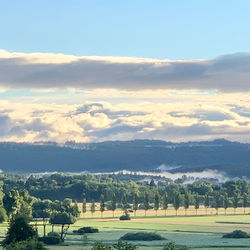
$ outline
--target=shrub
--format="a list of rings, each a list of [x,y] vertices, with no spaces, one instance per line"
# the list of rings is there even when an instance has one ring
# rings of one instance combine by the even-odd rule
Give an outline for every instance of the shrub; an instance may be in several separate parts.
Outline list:
[[[128,233],[121,237],[120,240],[125,240],[142,241],[146,241],[161,240],[165,240],[165,238],[158,234],[150,232],[140,232],[136,233]]]
[[[120,216],[120,220],[131,220],[131,218],[129,214],[127,213],[123,214],[125,215]]]
[[[100,241],[96,241],[94,244],[94,246],[90,249],[93,250],[112,250],[111,246]]]
[[[121,242],[123,241],[119,240],[118,243],[113,245],[113,248],[119,250],[135,250],[136,248],[136,246],[126,242]]]
[[[83,227],[81,228],[77,229],[79,230],[73,230],[73,233],[77,234],[82,235],[86,233],[97,233],[100,231],[96,228],[90,227]]]
[[[14,243],[12,243],[4,248],[7,250],[44,250],[48,249],[44,247],[43,243],[35,240],[28,240],[26,241],[21,241]]]
[[[177,245],[173,242],[171,242],[167,243],[164,247],[163,250],[187,250],[190,249],[186,246],[181,246]]]
[[[250,234],[247,233],[241,230],[236,230],[230,233],[226,233],[228,234],[223,235],[223,238],[250,238]]]
[[[44,243],[48,245],[56,245],[61,243],[61,241],[59,233],[55,232],[51,232],[49,233],[48,234],[48,235],[44,237],[39,237],[39,239],[38,240],[43,242]]]
[[[0,223],[5,222],[3,221],[7,221],[8,217],[6,211],[3,207],[0,207]]]

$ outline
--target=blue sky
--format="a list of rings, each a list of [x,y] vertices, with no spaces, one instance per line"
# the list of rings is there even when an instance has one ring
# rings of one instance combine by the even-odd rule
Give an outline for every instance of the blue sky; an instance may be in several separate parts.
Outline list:
[[[62,143],[67,141],[92,142],[111,140],[158,139],[170,141],[209,140],[220,138],[245,142],[250,142],[250,31],[250,0],[244,0],[91,0],[87,1],[81,0],[0,0],[0,141],[30,142],[39,141],[54,141]]]
[[[173,1],[161,0],[128,0],[124,1],[112,0],[91,0],[87,1],[81,0],[44,0],[40,1],[26,0],[13,0],[11,1],[0,1],[0,38],[0,48],[8,51],[29,52],[42,52],[61,53],[77,55],[122,56],[178,59],[189,59],[193,58],[208,59],[224,54],[250,51],[250,35],[249,31],[250,17],[250,0],[209,0],[205,1],[195,0],[177,0]]]

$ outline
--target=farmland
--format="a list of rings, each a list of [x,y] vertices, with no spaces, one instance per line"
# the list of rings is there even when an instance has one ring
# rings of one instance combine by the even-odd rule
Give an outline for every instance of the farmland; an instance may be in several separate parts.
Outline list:
[[[146,217],[134,218],[130,221],[120,221],[117,218],[113,219],[80,219],[71,227],[70,231],[85,226],[99,227],[100,233],[94,234],[88,236],[88,243],[98,240],[100,240],[106,243],[114,243],[123,235],[128,232],[147,231],[151,231],[156,232],[165,237],[168,241],[139,242],[132,242],[143,249],[157,249],[157,247],[161,248],[166,242],[173,241],[178,244],[187,245],[193,248],[201,248],[218,247],[245,248],[250,245],[250,239],[222,239],[223,233],[230,232],[236,229],[240,229],[250,233],[250,215],[229,215],[225,216],[221,215],[219,216],[189,216],[185,217],[181,216],[177,217]],[[66,238],[66,244],[83,244],[83,240],[82,236],[76,236],[69,233]]]
[[[166,238],[166,240],[147,242],[138,241],[132,243],[138,246],[138,250],[162,249],[163,245],[170,241],[176,242],[177,244],[186,245],[194,249],[243,249],[249,249],[250,239],[223,239],[222,234],[238,229],[240,229],[250,233],[250,214],[242,214],[243,210],[238,208],[235,215],[230,207],[227,211],[228,215],[224,215],[224,209],[219,209],[219,215],[200,216],[205,212],[203,208],[198,209],[197,216],[194,215],[195,211],[192,207],[187,213],[187,216],[183,216],[185,210],[180,207],[179,216],[173,216],[174,210],[170,208],[167,212],[167,217],[161,215],[165,212],[159,209],[158,216],[154,216],[155,212],[154,210],[147,211],[147,217],[143,216],[144,211],[140,210],[137,213],[137,217],[132,217],[131,221],[120,221],[118,217],[121,211],[116,211],[115,218],[111,218],[113,212],[105,210],[103,218],[100,218],[100,212],[96,211],[93,218],[90,213],[81,216],[75,224],[71,226],[67,235],[63,246],[51,247],[48,249],[53,250],[61,249],[65,250],[82,249],[90,249],[90,245],[95,241],[102,241],[111,244],[116,243],[118,239],[126,233],[142,231],[145,232],[156,232]],[[74,235],[71,231],[85,226],[89,226],[98,228],[100,233],[90,234],[85,237],[78,235]],[[0,225],[0,230],[1,234],[6,232],[7,223]],[[209,209],[208,214],[215,213],[214,209]],[[51,230],[50,225],[47,225],[47,231]],[[56,232],[60,230],[60,227],[55,227]],[[39,227],[39,232],[42,233],[42,227]],[[246,212],[250,211],[250,208],[247,208]]]

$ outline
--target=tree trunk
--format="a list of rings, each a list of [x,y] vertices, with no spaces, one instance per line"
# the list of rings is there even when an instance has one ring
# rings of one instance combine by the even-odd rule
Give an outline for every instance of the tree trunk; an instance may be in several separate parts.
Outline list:
[[[45,238],[46,234],[46,225],[45,218],[43,218],[43,235]]]
[[[146,209],[145,211],[145,218],[146,216]]]
[[[61,239],[63,242],[63,238],[64,228],[64,224],[62,224],[61,231]]]
[[[187,209],[185,209],[185,217],[187,214]]]
[[[245,206],[244,208],[244,215],[245,213]]]
[[[115,210],[113,210],[113,217],[114,219],[114,214]]]
[[[52,224],[52,232],[54,232],[54,224]]]
[[[166,215],[166,208],[165,210],[165,217]]]

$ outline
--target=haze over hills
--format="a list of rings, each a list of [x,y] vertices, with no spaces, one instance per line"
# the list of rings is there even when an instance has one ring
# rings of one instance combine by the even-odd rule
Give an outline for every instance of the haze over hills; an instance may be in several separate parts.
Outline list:
[[[84,171],[95,172],[110,172],[122,170],[139,171],[159,171],[159,169],[174,173],[180,172],[184,173],[189,172],[199,172],[208,169],[221,171],[231,177],[250,177],[250,144],[229,141],[222,139],[212,141],[192,142],[175,143],[156,140],[115,141],[110,141],[99,143],[78,144],[73,142],[68,142],[63,145],[52,143],[37,143],[33,144],[17,143],[10,143],[4,142],[0,143],[0,147],[1,169],[5,172],[35,173],[60,171],[61,172],[80,172]]]

